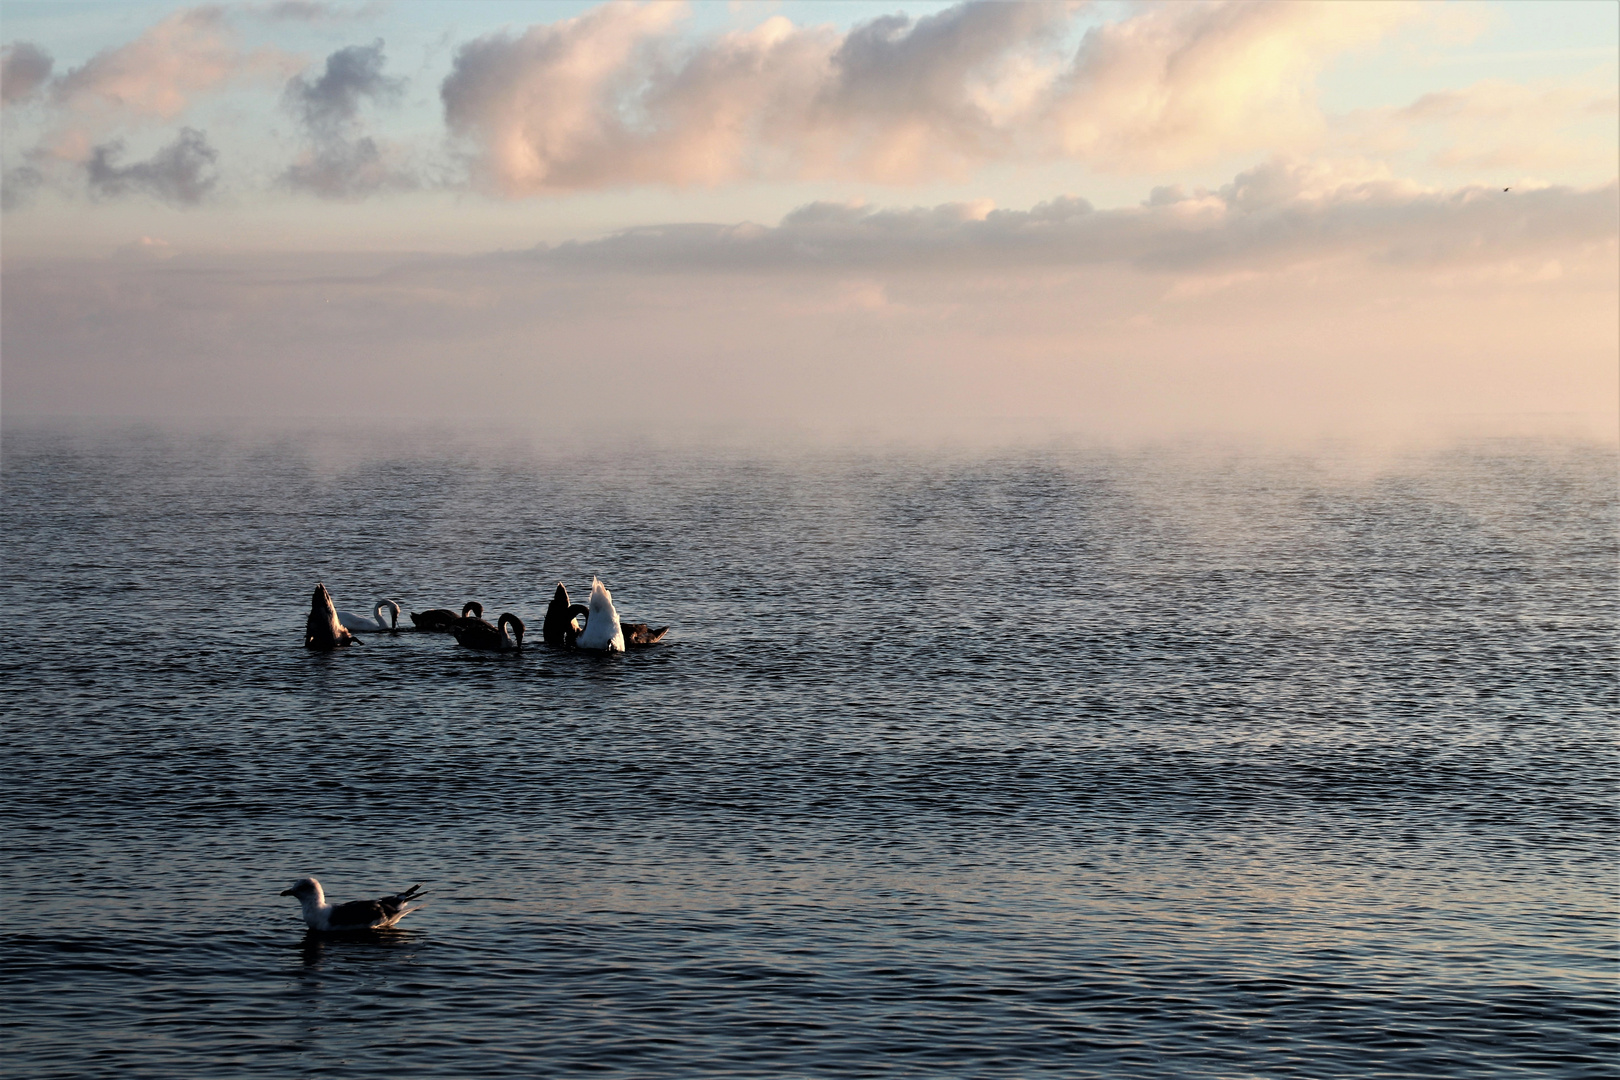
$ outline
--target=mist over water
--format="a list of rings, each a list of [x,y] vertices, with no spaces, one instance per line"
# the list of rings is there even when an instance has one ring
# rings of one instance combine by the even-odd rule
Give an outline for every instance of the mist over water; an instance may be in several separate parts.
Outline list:
[[[0,963],[10,988],[7,1072],[38,1077],[341,1076],[1608,1076],[1613,1068],[1617,477],[1615,448],[1580,440],[1480,439],[1404,453],[1032,444],[921,449],[806,441],[554,445],[530,432],[274,433],[10,425],[3,440],[0,814],[5,872]],[[473,654],[441,635],[398,634],[325,656],[299,647],[310,587],[323,580],[346,609],[389,596],[414,611],[475,600],[538,625],[558,579],[579,595],[596,573],[612,588],[623,619],[674,625],[666,646],[626,656]],[[430,905],[379,941],[310,941],[285,887],[311,873],[340,901],[425,883]]]

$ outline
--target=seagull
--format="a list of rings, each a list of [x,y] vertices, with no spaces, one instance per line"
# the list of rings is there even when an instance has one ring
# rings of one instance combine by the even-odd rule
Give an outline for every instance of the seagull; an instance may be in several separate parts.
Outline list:
[[[296,897],[302,905],[304,919],[311,931],[334,932],[376,930],[390,928],[406,915],[420,908],[422,904],[408,905],[408,901],[418,895],[421,885],[417,884],[399,893],[374,900],[354,901],[335,906],[326,903],[322,887],[314,877],[305,877],[279,895]]]

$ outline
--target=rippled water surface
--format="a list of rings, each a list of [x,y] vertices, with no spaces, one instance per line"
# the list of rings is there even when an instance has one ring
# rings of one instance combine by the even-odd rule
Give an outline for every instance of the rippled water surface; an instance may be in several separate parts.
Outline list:
[[[40,1077],[427,1076],[1479,1077],[1615,1075],[1616,455],[1575,444],[1483,443],[1353,468],[1327,458],[1230,452],[540,452],[514,439],[331,440],[313,452],[299,439],[14,428],[4,436],[0,795],[7,1075]],[[418,610],[475,599],[538,624],[555,581],[579,594],[594,572],[609,582],[625,618],[674,625],[667,645],[630,656],[472,654],[444,636],[403,634],[324,656],[299,647],[310,586],[324,579],[344,608],[391,596]],[[426,881],[430,905],[377,941],[307,940],[294,902],[276,894],[307,873],[341,901]]]

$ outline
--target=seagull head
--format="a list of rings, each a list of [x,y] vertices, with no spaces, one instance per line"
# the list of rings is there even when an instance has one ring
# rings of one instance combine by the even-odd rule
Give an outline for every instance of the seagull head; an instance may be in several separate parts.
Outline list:
[[[312,877],[307,877],[299,880],[290,888],[281,892],[280,896],[291,896],[303,901],[313,896],[318,904],[323,898],[322,888],[318,881]]]

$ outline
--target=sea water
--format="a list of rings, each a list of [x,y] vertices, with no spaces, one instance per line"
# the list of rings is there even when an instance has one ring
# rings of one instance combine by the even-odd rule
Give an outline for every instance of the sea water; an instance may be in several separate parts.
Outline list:
[[[1435,1077],[1615,1075],[1616,452],[1580,442],[1476,441],[1356,463],[1333,451],[1045,446],[958,450],[709,444],[557,448],[539,440],[432,433],[355,439],[11,425],[4,436],[0,677],[5,1075],[39,1077],[857,1077]],[[329,655],[300,647],[314,582],[356,611],[393,597],[411,611],[476,601],[526,619],[529,646],[517,655],[477,654],[438,634],[377,635]],[[661,647],[609,657],[546,650],[538,626],[558,580],[582,599],[594,574],[611,587],[622,618],[673,627]],[[312,873],[339,902],[424,883],[428,906],[373,941],[309,938],[285,887]]]

